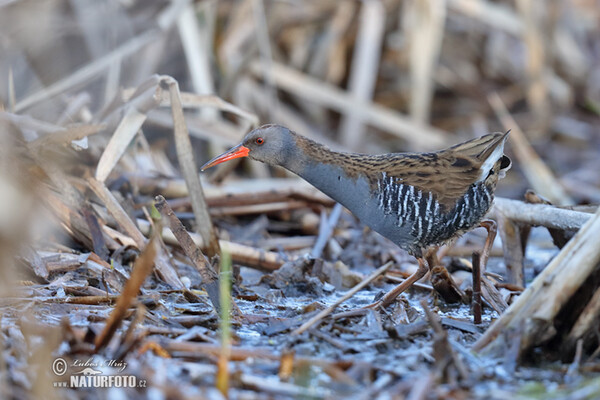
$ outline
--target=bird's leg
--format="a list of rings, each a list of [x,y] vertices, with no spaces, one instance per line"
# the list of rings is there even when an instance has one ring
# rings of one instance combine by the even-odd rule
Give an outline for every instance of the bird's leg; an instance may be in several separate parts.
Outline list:
[[[433,246],[427,250],[424,256],[425,259],[430,270],[435,267],[439,265],[441,265],[440,260],[437,253],[439,249],[439,246]]]
[[[420,279],[427,273],[429,269],[426,262],[423,258],[417,258],[419,266],[416,272],[414,273],[400,284],[391,290],[382,297],[376,304],[382,307],[385,307],[390,304],[402,293],[413,285],[414,283]]]
[[[485,266],[487,265],[487,261],[497,233],[497,225],[495,221],[491,220],[484,220],[480,222],[480,226],[486,229],[488,233],[480,260],[481,270],[483,273],[485,270]]]

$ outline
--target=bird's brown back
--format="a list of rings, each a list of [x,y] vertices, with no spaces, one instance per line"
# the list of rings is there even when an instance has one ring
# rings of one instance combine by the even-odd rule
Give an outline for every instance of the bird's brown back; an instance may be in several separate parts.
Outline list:
[[[410,185],[423,192],[431,193],[443,209],[450,210],[462,196],[468,191],[469,187],[482,177],[481,167],[498,146],[502,145],[508,133],[503,134],[499,133],[487,135],[455,145],[446,149],[430,153],[394,153],[379,155],[333,152],[321,145],[311,140],[298,135],[296,141],[299,149],[312,157],[315,161],[326,164],[334,164],[342,167],[348,177],[355,179],[362,175],[367,178],[375,191],[384,171],[387,179],[395,179],[397,184]],[[494,167],[496,176],[490,179],[484,178],[493,191],[497,181],[500,164]]]

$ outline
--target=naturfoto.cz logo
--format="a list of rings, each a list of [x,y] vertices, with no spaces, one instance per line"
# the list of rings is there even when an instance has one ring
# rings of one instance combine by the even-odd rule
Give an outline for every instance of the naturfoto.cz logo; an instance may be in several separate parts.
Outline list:
[[[71,388],[109,388],[113,387],[122,388],[131,388],[146,387],[146,380],[139,379],[134,375],[106,375],[100,370],[95,368],[105,368],[107,367],[117,369],[119,373],[124,371],[128,364],[124,361],[110,360],[95,361],[94,359],[90,359],[83,361],[75,359],[70,366],[64,358],[58,358],[53,361],[52,368],[53,373],[58,376],[64,376],[68,371],[70,374],[69,379],[64,381],[58,381],[54,382],[54,387]]]

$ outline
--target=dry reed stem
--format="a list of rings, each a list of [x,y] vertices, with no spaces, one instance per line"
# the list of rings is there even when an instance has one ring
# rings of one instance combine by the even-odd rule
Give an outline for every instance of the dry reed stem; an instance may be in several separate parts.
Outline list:
[[[249,121],[251,126],[257,126],[259,121],[257,116],[254,113],[247,111],[236,105],[226,101],[219,97],[211,94],[201,94],[186,92],[180,92],[180,100],[183,108],[188,109],[194,109],[213,108],[236,115]],[[167,92],[159,91],[157,95],[160,100],[160,107],[171,107],[171,103],[170,94]],[[138,90],[135,88],[128,88],[123,91],[123,98],[130,98]]]
[[[542,204],[529,204],[522,201],[496,197],[492,208],[489,214],[493,216],[494,214],[499,213],[504,217],[515,222],[519,222],[535,226],[543,226],[549,228],[564,230],[578,230],[590,219],[592,214],[560,208],[554,206]]]
[[[146,114],[139,111],[132,107],[127,112],[111,138],[100,159],[96,171],[95,178],[101,182],[105,181],[119,160],[125,152],[131,141],[137,133],[146,119]]]
[[[255,41],[258,48],[260,63],[262,66],[262,78],[266,84],[266,90],[268,94],[267,101],[269,108],[267,115],[270,115],[271,111],[279,109],[279,102],[276,88],[275,79],[273,75],[273,55],[269,33],[269,22],[267,18],[265,6],[263,0],[251,0],[252,10],[252,18],[254,19]]]
[[[523,29],[523,25],[522,21],[514,11],[506,5],[501,3],[495,3],[484,0],[448,0],[448,6],[451,10],[459,12],[472,19],[486,24],[495,29],[507,32],[515,36],[520,35]]]
[[[269,202],[265,204],[256,204],[235,206],[213,207],[210,208],[209,212],[211,216],[243,215],[252,214],[264,214],[291,210],[305,208],[310,205],[304,201],[286,201],[284,202]]]
[[[132,54],[158,39],[160,35],[160,31],[153,29],[140,34],[103,57],[93,61],[62,79],[46,87],[18,102],[14,108],[16,112],[20,112],[34,105],[71,89],[76,86],[88,81],[108,68],[114,63],[122,59],[124,56]]]
[[[197,94],[211,94],[215,92],[209,57],[212,52],[211,44],[212,33],[211,28],[204,23],[202,25],[196,15],[194,4],[188,3],[183,9],[179,15],[177,21],[177,25],[188,67],[194,90]],[[214,112],[207,112],[203,110],[200,115],[209,118],[213,118],[216,116]]]
[[[148,243],[136,261],[129,280],[125,284],[114,309],[111,313],[102,332],[96,337],[95,344],[95,352],[98,352],[107,345],[122,322],[129,308],[132,304],[146,278],[152,271],[155,257],[157,253],[157,236],[155,235]]]
[[[61,131],[65,129],[61,126],[37,119],[27,115],[20,115],[0,110],[0,121],[7,121],[13,124],[17,127],[22,130],[31,130],[37,133],[51,133]]]
[[[41,102],[57,95],[68,91],[76,86],[90,81],[109,68],[123,59],[141,50],[149,44],[156,42],[171,27],[180,11],[182,5],[188,3],[184,0],[182,1],[174,1],[167,5],[159,14],[156,18],[158,26],[150,29],[132,38],[123,44],[107,54],[94,60],[60,80],[28,96],[17,103],[14,108],[14,112],[20,112]]]
[[[282,102],[276,109],[270,110],[272,121],[283,125],[296,132],[300,132],[305,136],[321,143],[333,149],[349,151],[349,149],[335,141],[330,139],[311,124],[304,115]],[[237,89],[235,95],[238,102],[246,108],[251,108],[257,110],[257,112],[266,113],[268,109],[268,102],[264,99],[268,99],[268,93],[265,87],[249,77],[241,77],[236,87]],[[239,142],[239,137],[235,142]]]
[[[178,241],[183,250],[190,259],[202,278],[203,283],[207,284],[218,280],[218,276],[208,261],[202,253],[201,249],[196,245],[187,231],[181,222],[176,216],[164,197],[159,195],[155,199],[155,205],[159,212],[166,218],[169,228]]]
[[[527,47],[527,70],[528,80],[527,97],[528,103],[538,118],[542,118],[547,117],[550,110],[548,100],[548,89],[545,77],[546,67],[546,54],[545,38],[548,32],[543,32],[543,27],[541,21],[540,14],[546,12],[546,5],[543,5],[535,0],[517,0],[516,5],[522,19],[524,29],[522,33],[524,37],[524,41]]]
[[[205,250],[208,256],[211,257],[220,254],[219,242],[209,214],[198,172],[192,151],[192,147],[183,112],[177,81],[169,77],[165,77],[163,82],[168,85],[170,96],[174,127],[174,133],[176,149],[180,167],[187,186],[190,192],[191,203],[196,221],[196,228],[202,237],[206,246]]]
[[[385,24],[385,9],[383,4],[377,0],[362,1],[360,12],[358,31],[354,49],[348,87],[348,96],[354,102],[367,104],[372,102],[376,80],[378,75]],[[364,116],[348,110],[345,114],[340,124],[341,140],[344,145],[351,149],[359,149],[365,132]]]
[[[69,144],[70,142],[79,140],[99,132],[105,129],[107,125],[90,125],[87,124],[83,125],[79,125],[71,126],[41,137],[28,144],[35,149],[41,149],[45,147],[50,146]]]
[[[504,252],[504,260],[507,270],[507,283],[515,284],[524,287],[524,276],[523,271],[524,267],[523,263],[525,250],[522,245],[521,238],[521,230],[519,224],[510,219],[507,218],[500,212],[495,214],[499,227],[499,231],[502,241],[502,245]]]
[[[424,1],[410,2],[406,3],[405,30],[410,44],[410,67],[411,83],[410,114],[415,121],[422,124],[428,123],[434,91],[434,78],[435,68],[438,63],[444,34],[446,11],[446,0],[426,0]]]

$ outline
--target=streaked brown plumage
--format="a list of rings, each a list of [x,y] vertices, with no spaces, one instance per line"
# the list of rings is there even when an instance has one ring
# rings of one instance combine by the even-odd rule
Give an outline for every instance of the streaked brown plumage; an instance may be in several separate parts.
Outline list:
[[[478,225],[491,206],[496,185],[501,174],[510,167],[510,160],[503,153],[503,146],[508,134],[491,134],[432,153],[397,153],[378,155],[334,152],[322,145],[278,125],[267,125],[248,133],[240,145],[206,163],[203,169],[231,159],[244,156],[273,165],[279,165],[297,174],[346,207],[364,223],[416,257],[421,267],[393,297],[400,293],[427,272],[423,258],[425,250],[451,240]],[[385,303],[390,303],[390,294]]]

